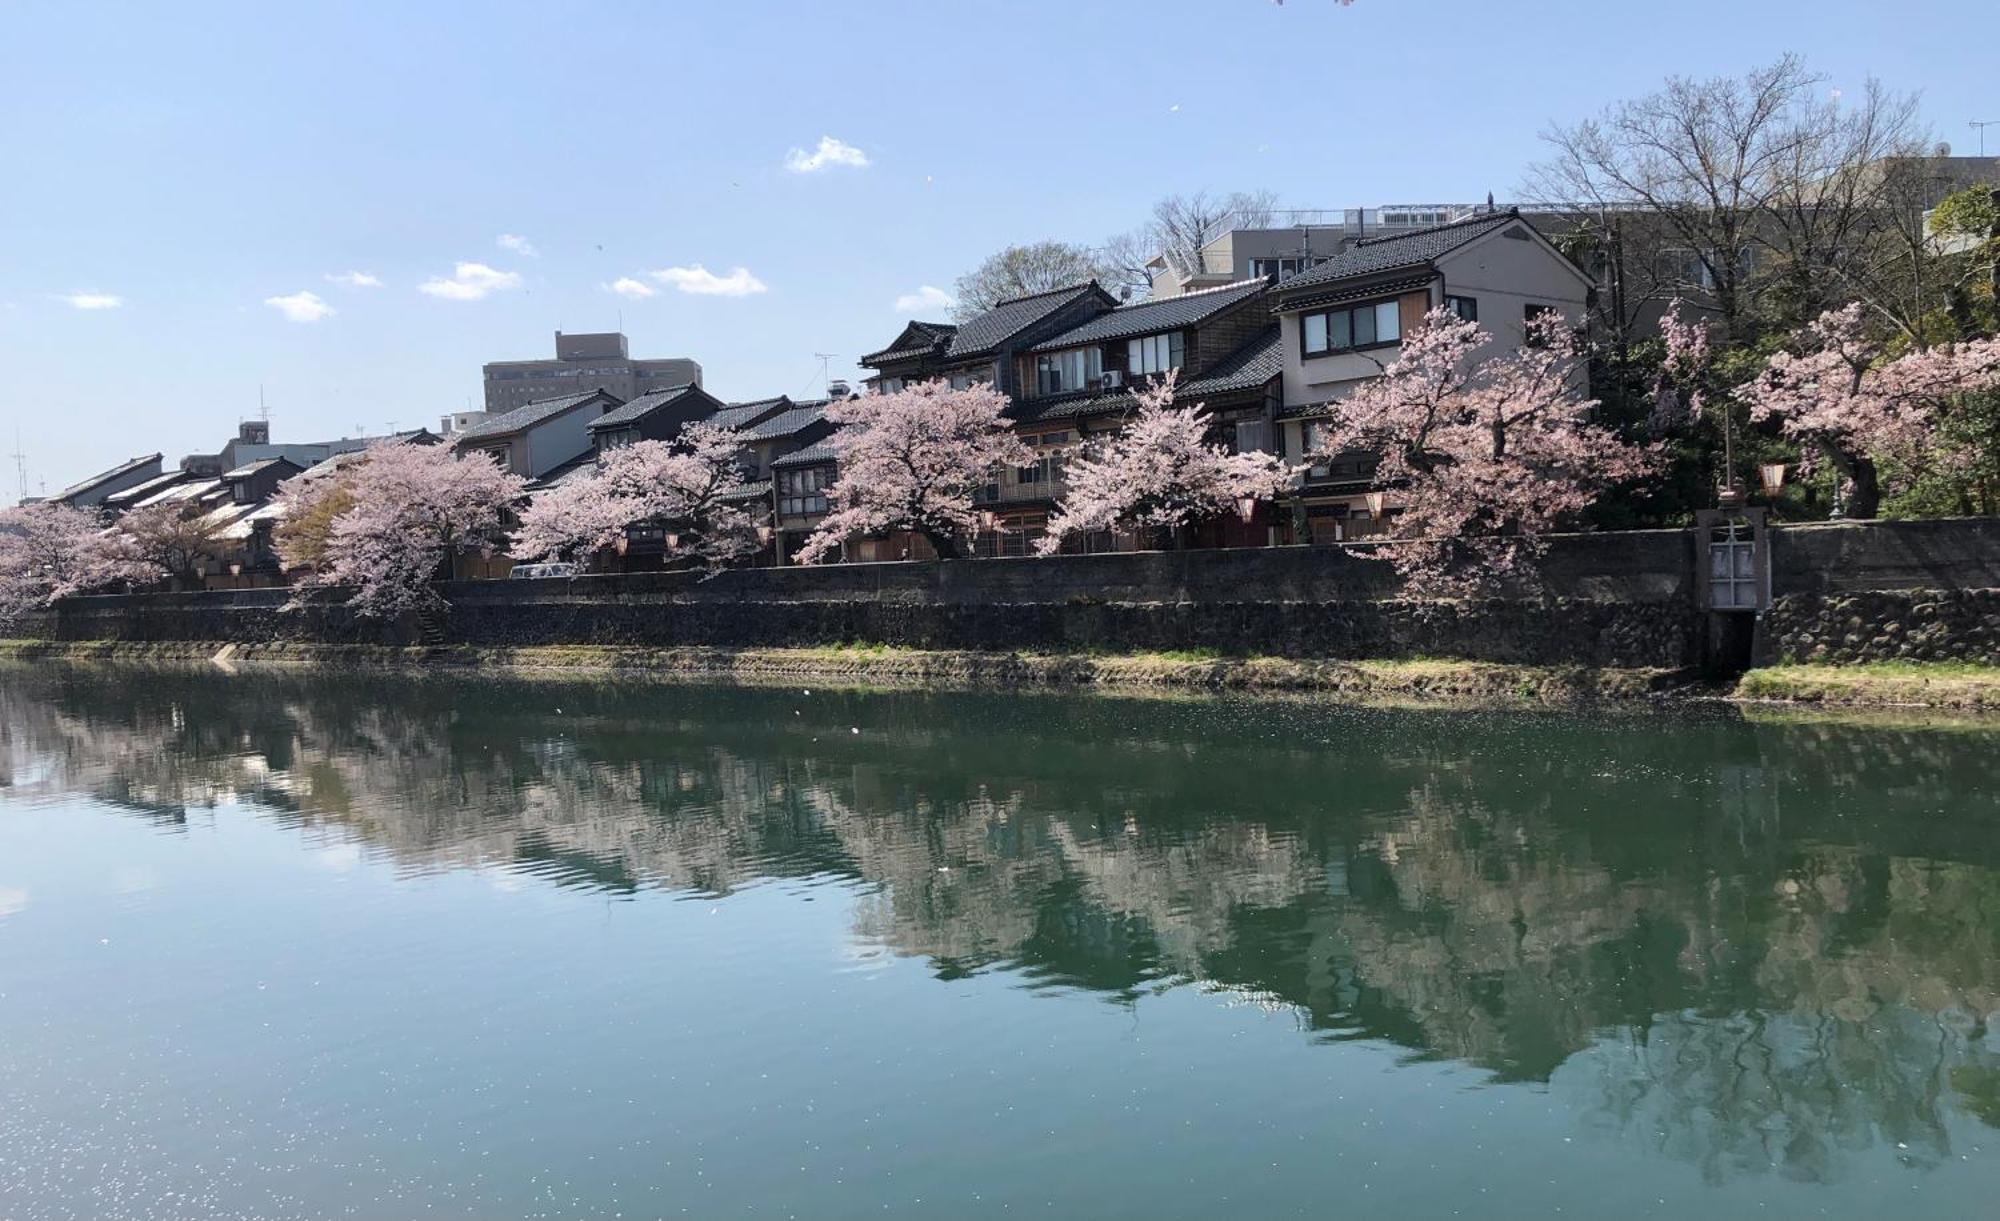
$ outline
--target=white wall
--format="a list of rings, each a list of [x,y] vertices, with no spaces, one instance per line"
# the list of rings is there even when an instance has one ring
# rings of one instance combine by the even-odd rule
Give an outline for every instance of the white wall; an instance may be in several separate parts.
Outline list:
[[[588,427],[590,423],[606,412],[602,400],[570,411],[527,430],[529,470],[521,472],[531,478],[538,478],[557,467],[579,456],[592,447]]]

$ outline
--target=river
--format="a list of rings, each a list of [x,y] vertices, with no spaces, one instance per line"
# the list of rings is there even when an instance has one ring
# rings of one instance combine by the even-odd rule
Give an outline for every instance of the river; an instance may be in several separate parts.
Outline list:
[[[1773,713],[1362,708],[1308,700],[712,687],[623,680],[15,665],[0,674],[0,1217],[1237,1217],[1986,1216],[2000,1177],[2000,723],[1843,722]]]

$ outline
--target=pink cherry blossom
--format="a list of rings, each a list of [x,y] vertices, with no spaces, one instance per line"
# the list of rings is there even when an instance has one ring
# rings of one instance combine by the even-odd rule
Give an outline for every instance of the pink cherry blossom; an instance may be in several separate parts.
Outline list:
[[[829,405],[827,417],[842,427],[828,443],[839,455],[838,477],[829,492],[831,510],[798,553],[801,563],[817,563],[833,557],[847,539],[909,530],[925,537],[942,559],[962,555],[961,539],[975,528],[974,496],[998,468],[1030,462],[1032,454],[1004,419],[1008,397],[984,384],[956,390],[941,381],[928,381],[889,394],[869,395]]]
[[[2000,385],[2000,340],[1989,338],[1916,350],[1891,359],[1865,328],[1859,303],[1823,314],[1796,337],[1795,350],[1775,353],[1743,391],[1753,420],[1777,419],[1785,435],[1803,445],[1802,464],[1809,471],[1823,458],[1854,486],[1848,512],[1855,517],[1873,517],[1879,504],[1885,462],[1904,481],[1948,456],[1932,443],[1939,412],[1954,396]]]
[[[1043,555],[1055,554],[1068,536],[1112,529],[1178,528],[1200,517],[1235,512],[1239,499],[1272,499],[1285,489],[1292,473],[1273,454],[1237,454],[1207,439],[1209,423],[1204,404],[1175,407],[1176,371],[1134,391],[1136,409],[1120,430],[1094,450],[1088,449],[1068,462],[1065,477],[1066,491],[1036,550]]]
[[[741,458],[744,443],[738,432],[699,422],[687,428],[674,442],[642,441],[606,452],[597,470],[538,494],[523,513],[514,546],[516,556],[526,559],[554,556],[584,560],[618,543],[632,526],[655,522],[669,529],[668,557],[691,559],[713,570],[759,547],[753,514],[728,498],[744,488]]]
[[[352,587],[348,605],[365,617],[389,618],[440,601],[431,585],[445,561],[458,554],[492,551],[508,508],[522,495],[525,480],[501,469],[491,458],[480,453],[457,458],[448,447],[385,443],[369,448],[366,459],[338,476],[353,503],[332,520],[321,565],[305,576],[300,585]]]
[[[98,514],[57,503],[36,503],[0,511],[0,621],[52,604],[64,598],[100,591],[130,582],[152,582],[162,577],[162,569],[145,561],[132,537],[106,526]]]
[[[1644,474],[1654,466],[1655,450],[1632,446],[1590,420],[1597,403],[1583,394],[1583,371],[1575,337],[1559,317],[1538,324],[1528,347],[1483,358],[1475,355],[1489,337],[1478,326],[1439,309],[1405,339],[1400,354],[1383,372],[1328,408],[1330,423],[1318,459],[1362,451],[1378,458],[1375,479],[1391,489],[1390,535],[1401,541],[1386,550],[1411,594],[1424,597],[1476,593],[1501,581],[1533,582],[1532,561],[1544,548],[1543,536],[1571,520],[1609,486]]]

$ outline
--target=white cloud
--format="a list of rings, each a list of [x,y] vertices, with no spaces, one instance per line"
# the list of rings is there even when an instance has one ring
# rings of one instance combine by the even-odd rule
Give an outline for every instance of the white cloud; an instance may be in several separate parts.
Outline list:
[[[930,285],[922,285],[916,292],[900,295],[895,302],[894,309],[899,312],[911,312],[950,309],[957,304],[957,300],[946,291]]]
[[[495,241],[498,246],[526,257],[538,257],[539,253],[537,249],[528,239],[521,235],[508,233],[500,235]]]
[[[29,892],[24,889],[13,887],[0,887],[0,919],[16,914],[26,909],[30,901]]]
[[[350,271],[342,273],[329,274],[324,277],[328,282],[352,288],[375,288],[383,286],[383,282],[373,274],[357,271]]]
[[[650,272],[653,278],[689,294],[740,297],[766,292],[768,287],[753,275],[747,268],[739,266],[733,269],[725,276],[717,276],[698,263],[687,267],[673,267]]]
[[[123,297],[113,294],[90,292],[75,292],[58,297],[77,310],[103,310],[119,308],[124,304]]]
[[[630,299],[640,299],[652,297],[656,294],[656,290],[642,281],[629,277],[622,277],[604,287],[611,292]]]
[[[795,147],[787,155],[785,163],[788,170],[795,173],[813,173],[836,166],[865,167],[871,163],[862,150],[831,136],[822,136],[814,150],[810,153]]]
[[[483,299],[495,292],[518,288],[522,281],[518,273],[497,270],[485,264],[470,262],[462,262],[455,265],[451,278],[435,277],[417,286],[420,292],[447,300],[467,301]]]
[[[303,290],[294,294],[265,298],[263,304],[279,311],[290,321],[298,323],[309,323],[321,320],[337,312],[313,292]]]

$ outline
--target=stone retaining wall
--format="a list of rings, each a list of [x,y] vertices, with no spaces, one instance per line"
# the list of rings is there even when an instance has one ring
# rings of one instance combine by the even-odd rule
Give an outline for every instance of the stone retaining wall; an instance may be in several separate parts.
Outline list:
[[[2000,588],[1954,590],[1918,589],[1872,590],[1841,593],[1799,593],[1777,596],[1765,617],[1757,661],[1760,665],[1807,662],[1842,663],[1881,661],[1958,661],[2000,664]]]

